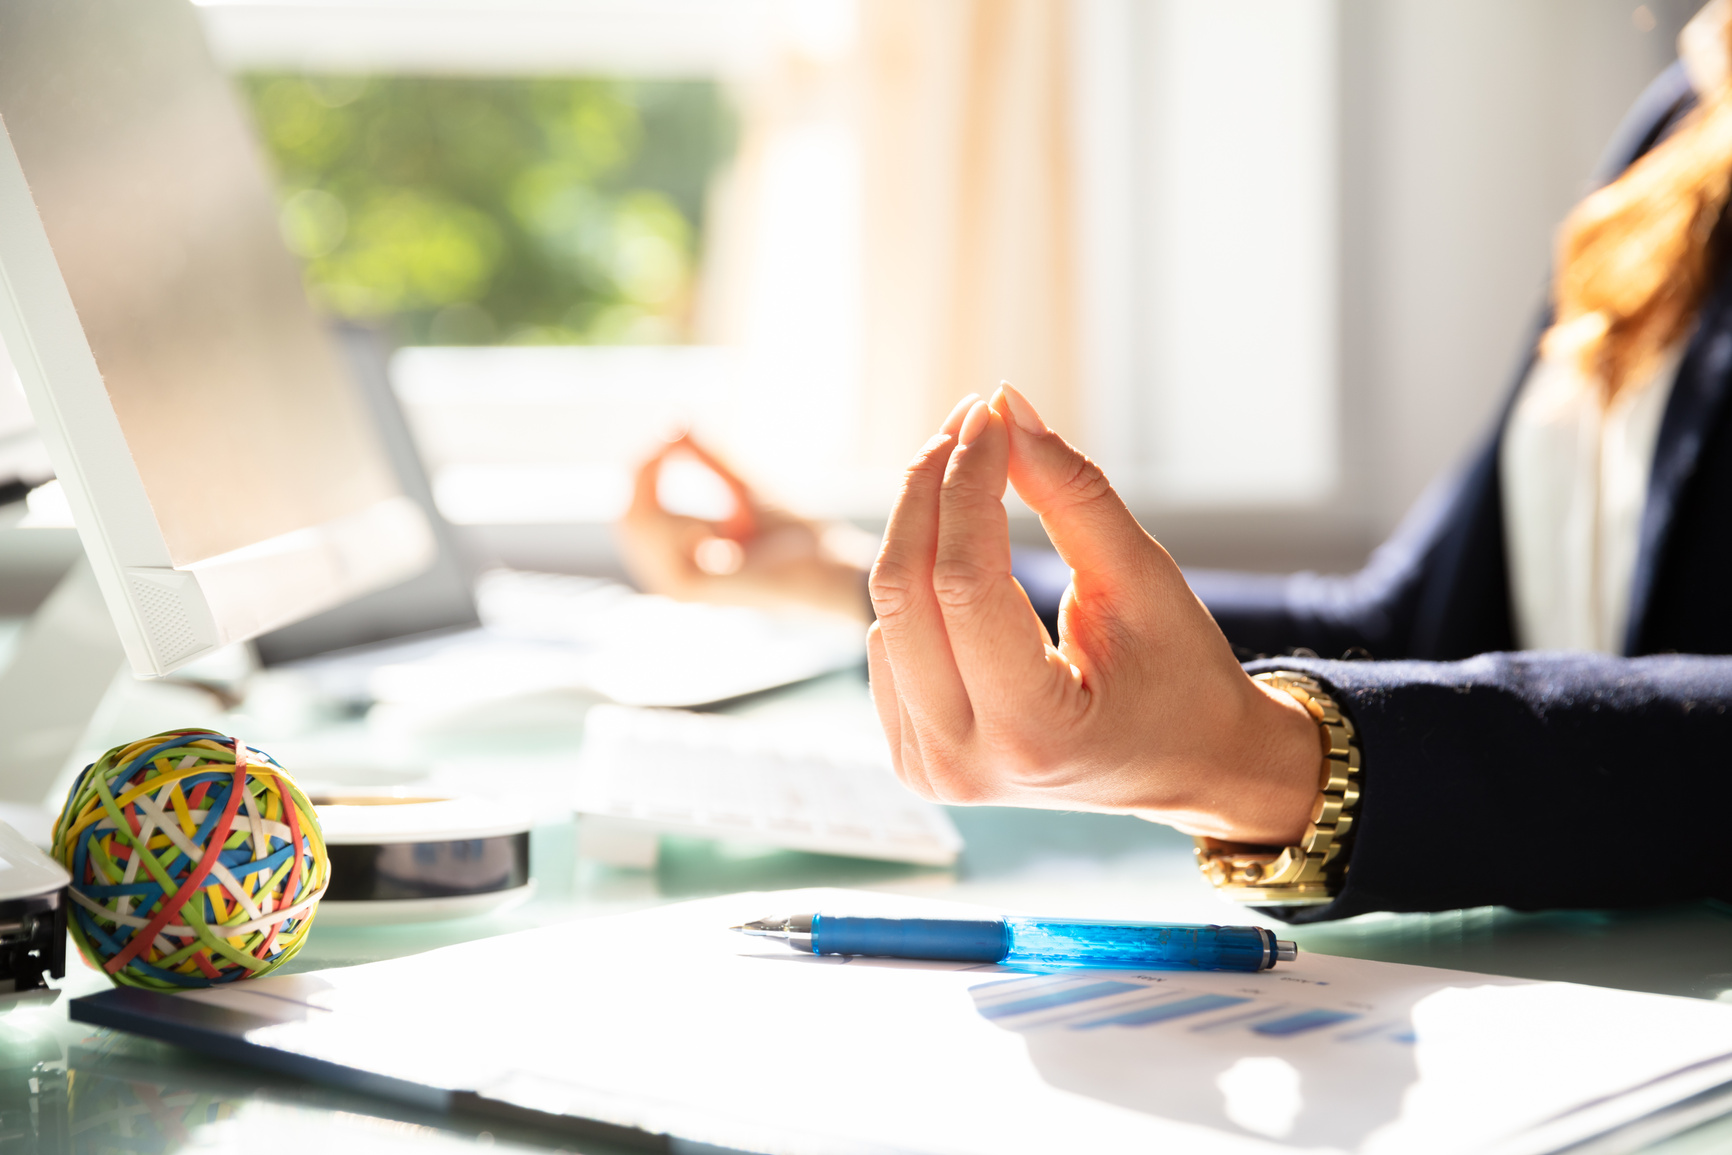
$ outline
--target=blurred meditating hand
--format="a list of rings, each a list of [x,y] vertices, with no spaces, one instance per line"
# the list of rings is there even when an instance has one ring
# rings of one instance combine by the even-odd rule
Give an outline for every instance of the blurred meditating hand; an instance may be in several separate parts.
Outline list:
[[[631,504],[616,528],[626,569],[641,589],[683,600],[768,607],[806,606],[866,621],[870,614],[860,577],[875,545],[866,534],[845,524],[813,522],[763,500],[732,470],[690,435],[681,434],[644,462],[637,472]],[[658,489],[666,464],[679,455],[689,456],[719,478],[732,498],[733,510],[723,519],[713,520],[672,512],[663,505]]]

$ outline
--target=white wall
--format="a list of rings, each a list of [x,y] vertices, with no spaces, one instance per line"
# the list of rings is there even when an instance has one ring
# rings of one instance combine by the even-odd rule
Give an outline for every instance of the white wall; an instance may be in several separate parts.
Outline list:
[[[1602,149],[1635,96],[1673,57],[1675,32],[1696,8],[1694,0],[1650,1],[1653,28],[1643,31],[1624,0],[1078,0],[1081,163],[1096,191],[1083,199],[1086,282],[1091,288],[1090,449],[1120,478],[1145,521],[1185,564],[1344,569],[1357,565],[1435,475],[1460,460],[1488,432],[1540,303],[1554,226],[1582,193]]]
[[[1088,446],[1131,500],[1156,508],[1304,506],[1329,498],[1338,483],[1338,152],[1336,0],[1085,0],[1078,4],[1078,151],[1082,188],[1083,279],[1091,330]],[[1275,488],[1239,464],[1246,459],[1281,460],[1283,484]]]
[[[1343,360],[1350,498],[1373,533],[1386,532],[1431,477],[1457,460],[1486,433],[1506,392],[1541,299],[1555,225],[1583,192],[1596,159],[1634,97],[1672,59],[1674,34],[1691,7],[1654,5],[1656,28],[1639,31],[1626,0],[1343,0]]]
[[[1329,498],[1338,479],[1336,34],[1334,0],[1165,0],[1145,40],[1152,226],[1146,233],[1147,295],[1141,314],[1150,404],[1143,414],[1145,496],[1155,501],[1199,505],[1300,505]],[[1242,466],[1247,459],[1279,462],[1280,484]]]

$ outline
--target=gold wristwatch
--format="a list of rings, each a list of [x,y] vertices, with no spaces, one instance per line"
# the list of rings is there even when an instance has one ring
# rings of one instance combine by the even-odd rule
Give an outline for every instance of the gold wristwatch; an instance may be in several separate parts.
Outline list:
[[[1289,670],[1254,675],[1254,680],[1285,692],[1300,702],[1319,724],[1321,759],[1318,794],[1306,832],[1298,844],[1283,848],[1230,842],[1197,836],[1196,853],[1201,872],[1228,898],[1254,905],[1307,905],[1328,903],[1339,890],[1348,868],[1347,856],[1360,789],[1360,753],[1353,726],[1315,679]]]

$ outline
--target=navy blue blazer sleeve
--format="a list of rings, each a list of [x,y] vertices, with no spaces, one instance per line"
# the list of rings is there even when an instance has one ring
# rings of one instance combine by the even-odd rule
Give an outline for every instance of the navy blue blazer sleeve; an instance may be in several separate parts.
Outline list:
[[[1422,911],[1500,904],[1520,909],[1625,907],[1704,897],[1732,898],[1732,877],[1724,870],[1732,839],[1732,656],[1664,655],[1630,658],[1577,654],[1497,653],[1451,663],[1337,661],[1291,658],[1250,664],[1251,671],[1280,667],[1308,671],[1331,688],[1357,727],[1363,756],[1364,786],[1346,883],[1330,905],[1280,917],[1307,922],[1379,910]],[[1646,850],[1632,851],[1633,836],[1653,838]]]
[[[1243,653],[1280,655],[1300,647],[1331,658],[1357,649],[1377,658],[1455,658],[1515,647],[1507,584],[1495,438],[1462,470],[1435,483],[1360,571],[1346,575],[1259,575],[1188,569],[1185,576],[1233,645]]]
[[[1409,657],[1447,659],[1512,647],[1495,441],[1481,450],[1465,469],[1434,484],[1362,570],[1348,575],[1269,575],[1186,569],[1186,577],[1233,645],[1246,654],[1281,654],[1300,647],[1333,658],[1357,647],[1379,658]],[[1013,570],[1051,632],[1057,637],[1056,613],[1070,573],[1053,553],[1013,551]]]

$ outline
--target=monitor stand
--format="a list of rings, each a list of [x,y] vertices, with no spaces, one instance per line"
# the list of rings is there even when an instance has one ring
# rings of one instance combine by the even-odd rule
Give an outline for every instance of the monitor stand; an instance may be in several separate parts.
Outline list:
[[[111,685],[125,666],[123,650],[89,563],[82,553],[23,627],[10,663],[0,674],[0,818],[38,845],[47,845],[52,817],[48,794],[89,727]]]

